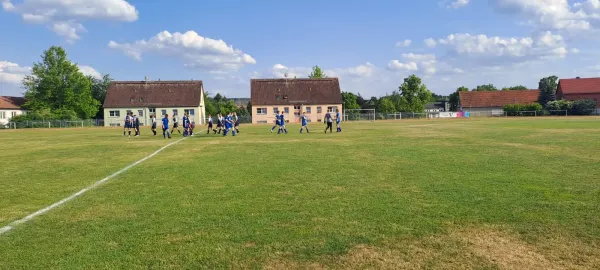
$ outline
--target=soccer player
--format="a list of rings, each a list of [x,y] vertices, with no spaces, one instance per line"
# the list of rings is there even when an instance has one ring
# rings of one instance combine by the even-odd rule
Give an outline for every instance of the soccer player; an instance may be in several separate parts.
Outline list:
[[[213,122],[212,117],[209,113],[208,117],[207,122],[208,129],[207,127],[207,134],[209,134],[211,130],[216,134],[216,129],[213,129]]]
[[[217,131],[218,129],[217,133],[220,134],[223,129],[223,118],[221,114],[219,113],[217,116]]]
[[[225,130],[223,136],[227,136],[227,132],[228,133],[231,128],[232,130],[234,123],[233,125],[233,120],[232,113],[230,112],[225,119]],[[236,136],[236,132],[234,128],[232,131],[233,136]]]
[[[237,112],[233,112],[233,117],[234,127],[236,132],[239,133],[239,123],[240,125],[239,119],[236,113]]]
[[[279,117],[279,123],[280,125],[278,133],[279,135],[281,131],[283,131],[287,134],[288,132],[285,125],[284,113],[282,110]]]
[[[271,134],[273,132],[275,128],[279,126],[279,116],[276,112],[275,115],[275,123],[271,130]]]
[[[164,119],[163,117],[162,122],[163,136],[166,140],[167,135],[170,140],[171,138],[171,134],[169,132],[169,121],[168,114],[165,114]]]
[[[178,131],[180,135],[181,133],[181,132],[179,128],[178,122],[178,118],[176,114],[174,114],[173,117],[173,127],[171,131],[171,134],[174,134],[174,130],[177,129],[177,131]]]
[[[127,130],[129,133],[129,138],[131,134],[131,117],[129,111],[126,115],[124,122],[124,129],[123,136],[127,136],[126,135]]]
[[[302,133],[304,128],[306,129],[307,133],[309,133],[309,130],[307,126],[307,116],[306,118],[305,113],[304,111],[301,117],[301,121],[302,125],[300,129],[300,133]]]
[[[156,128],[157,128],[156,117],[154,114],[151,117],[152,125],[151,129],[155,137],[157,135]]]
[[[184,130],[183,135],[185,137],[189,135],[189,121],[187,116],[184,112],[183,118],[182,118]]]
[[[327,125],[325,129],[325,134],[327,133],[327,129],[331,130],[330,131],[331,134],[332,132],[332,117],[330,113],[328,111],[325,116],[324,122],[325,121]]]
[[[140,124],[139,119],[136,114],[135,116],[134,114],[133,119],[133,125],[135,133],[135,137],[139,137],[140,136],[140,132],[139,128]]]
[[[339,110],[336,109],[336,119],[337,131],[335,132],[342,132],[340,125],[341,119]]]

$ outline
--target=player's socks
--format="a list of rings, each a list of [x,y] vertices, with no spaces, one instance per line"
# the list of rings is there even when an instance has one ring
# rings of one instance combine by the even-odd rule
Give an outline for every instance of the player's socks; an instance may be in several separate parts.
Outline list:
[[[232,135],[235,136],[236,136],[236,131],[234,130],[232,130]]]
[[[131,131],[128,131],[128,135],[131,136]]]
[[[284,129],[285,133],[287,134],[288,133],[287,129]]]
[[[306,127],[307,134],[308,132],[309,134],[309,129]]]
[[[300,133],[302,133],[303,129],[302,127],[300,130]]]

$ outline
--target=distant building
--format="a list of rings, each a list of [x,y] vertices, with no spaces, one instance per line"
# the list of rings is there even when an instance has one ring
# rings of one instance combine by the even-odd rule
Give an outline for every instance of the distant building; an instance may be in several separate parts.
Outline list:
[[[150,116],[155,114],[157,119],[161,119],[167,113],[171,120],[174,114],[179,116],[180,122],[184,113],[189,113],[193,122],[199,125],[203,125],[205,121],[204,90],[202,81],[197,80],[193,81],[117,81],[110,83],[104,103],[104,114],[105,126],[123,126],[125,116],[129,111],[138,116],[142,125],[150,125],[151,121]]]
[[[559,82],[557,92],[557,99],[562,99],[572,101],[576,100],[589,99],[596,101],[597,105],[596,113],[600,113],[600,78],[580,78],[578,77],[573,79],[561,79]]]
[[[507,90],[505,91],[463,91],[459,92],[460,101],[459,108],[465,112],[486,112],[492,115],[504,115],[504,106],[510,104],[529,104],[538,102],[540,90]]]
[[[311,122],[319,122],[323,120],[324,115],[328,112],[334,112],[338,110],[342,113],[342,98],[338,78],[303,79],[255,79],[251,80],[252,123],[274,123],[274,114],[283,111],[286,118],[289,122],[299,122],[303,111],[306,115]]]
[[[24,114],[27,112],[22,107],[26,101],[24,97],[0,96],[0,125],[4,125],[8,124],[11,118],[18,115]]]
[[[431,102],[426,104],[425,107],[425,112],[448,112],[450,109],[450,105],[448,101],[439,101],[437,102]]]

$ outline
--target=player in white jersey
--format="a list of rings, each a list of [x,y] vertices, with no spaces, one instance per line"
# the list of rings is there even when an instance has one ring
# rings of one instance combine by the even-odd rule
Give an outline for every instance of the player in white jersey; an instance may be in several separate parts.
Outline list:
[[[155,137],[157,135],[156,128],[157,128],[156,117],[157,116],[153,115],[151,117],[152,124],[151,129]]]
[[[206,125],[208,126],[207,130],[207,134],[210,134],[211,129],[216,135],[217,130],[213,128],[213,124],[212,115],[209,114],[207,119],[207,123]]]
[[[178,121],[178,117],[175,113],[173,116],[173,127],[171,131],[171,134],[175,134],[174,133],[175,128],[177,130],[180,135],[181,133],[181,132],[179,128]]]

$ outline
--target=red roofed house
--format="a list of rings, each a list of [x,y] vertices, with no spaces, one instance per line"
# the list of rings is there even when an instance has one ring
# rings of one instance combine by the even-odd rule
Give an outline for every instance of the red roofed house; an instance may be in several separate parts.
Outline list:
[[[526,104],[537,103],[540,91],[538,90],[507,90],[505,91],[467,91],[459,92],[461,110],[465,112],[486,112],[490,115],[504,115],[504,106],[510,104]]]
[[[7,125],[11,118],[17,115],[25,114],[27,112],[21,107],[25,103],[25,99],[26,98],[22,97],[0,96],[0,125]]]
[[[559,82],[557,92],[557,99],[562,99],[571,101],[578,100],[589,99],[593,100],[597,102],[597,106],[596,113],[600,113],[600,78],[580,78],[579,77],[572,79],[561,79]]]

